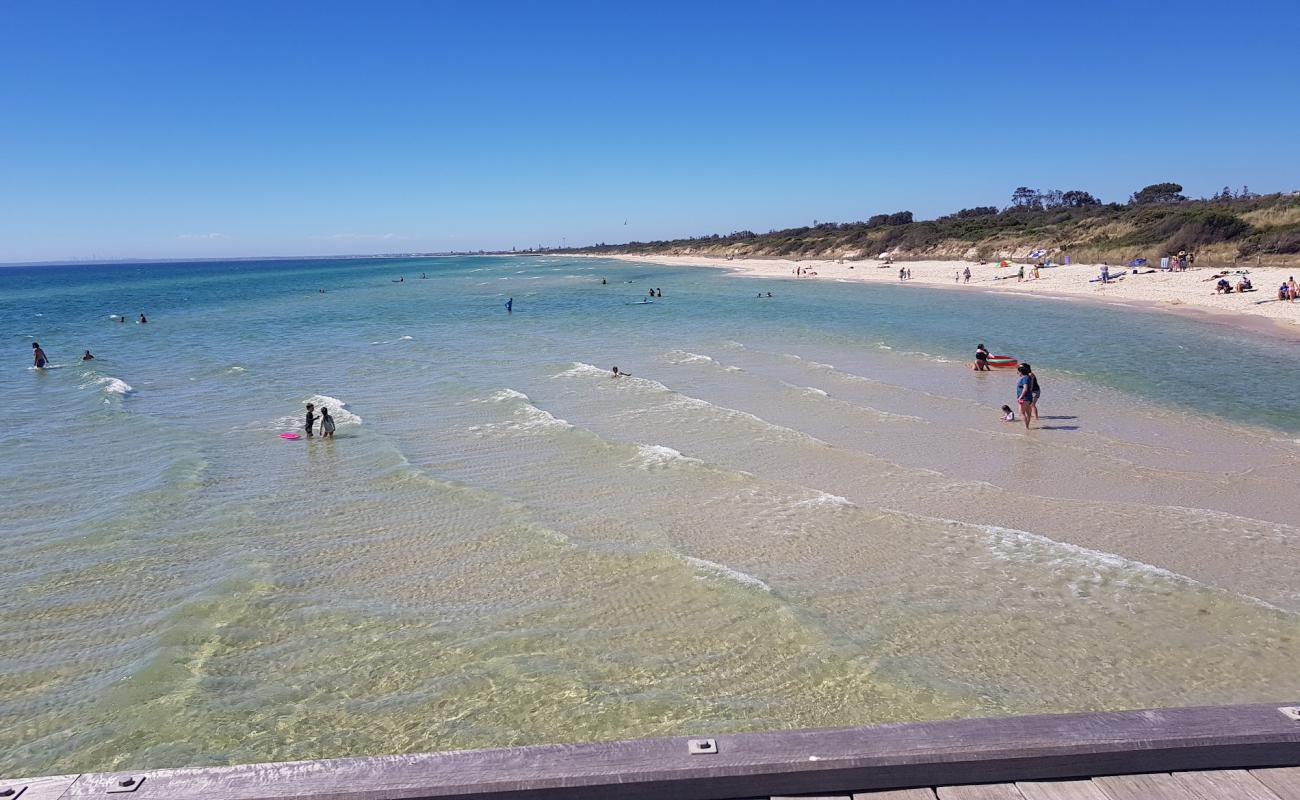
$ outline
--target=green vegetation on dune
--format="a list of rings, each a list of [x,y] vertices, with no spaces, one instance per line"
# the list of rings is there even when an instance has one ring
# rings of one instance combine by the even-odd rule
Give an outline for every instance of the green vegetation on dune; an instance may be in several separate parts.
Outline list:
[[[672,240],[572,248],[547,252],[625,253],[759,257],[868,259],[887,253],[896,258],[981,259],[1026,258],[1031,251],[1042,249],[1058,261],[1068,254],[1076,261],[1126,262],[1137,257],[1153,260],[1185,250],[1197,253],[1197,263],[1215,265],[1246,261],[1280,265],[1300,265],[1300,193],[1256,195],[1245,189],[1235,194],[1226,188],[1210,199],[1188,200],[1176,182],[1150,185],[1134,193],[1128,203],[1103,204],[1087,192],[1016,188],[1006,209],[989,206],[964,209],[936,219],[915,221],[909,211],[873,215],[864,221],[841,223],[825,222],[761,234],[745,231]]]

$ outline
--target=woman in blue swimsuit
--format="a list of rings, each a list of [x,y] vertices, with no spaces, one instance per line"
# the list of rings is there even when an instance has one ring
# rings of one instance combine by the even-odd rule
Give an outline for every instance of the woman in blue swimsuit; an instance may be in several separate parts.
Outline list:
[[[1021,376],[1016,384],[1016,394],[1022,418],[1028,431],[1033,413],[1034,399],[1033,389],[1034,380],[1028,365],[1022,364],[1016,369]]]

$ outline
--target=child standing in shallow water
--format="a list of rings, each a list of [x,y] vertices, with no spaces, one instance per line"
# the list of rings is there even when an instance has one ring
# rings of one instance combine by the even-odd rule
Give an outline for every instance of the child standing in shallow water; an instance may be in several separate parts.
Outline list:
[[[306,434],[309,437],[313,436],[313,430],[316,418],[315,411],[315,405],[312,403],[306,403],[306,409],[305,422],[304,426]]]
[[[335,423],[334,419],[330,414],[327,407],[322,406],[320,410],[322,438],[332,439],[335,431]]]

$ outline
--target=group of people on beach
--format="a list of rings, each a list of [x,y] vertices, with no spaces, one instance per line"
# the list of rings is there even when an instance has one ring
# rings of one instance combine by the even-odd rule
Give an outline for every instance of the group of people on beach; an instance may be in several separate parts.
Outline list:
[[[1026,362],[1017,365],[1017,372],[1020,376],[1016,386],[1016,400],[1027,431],[1033,419],[1040,418],[1037,406],[1041,393],[1041,386],[1030,364]],[[991,355],[983,343],[978,343],[975,355],[975,360],[971,367],[974,371],[993,371],[990,362]],[[1003,421],[1015,422],[1015,412],[1010,405],[1003,405],[1001,409]],[[1015,360],[1009,360],[1007,366],[1014,364]]]
[[[319,408],[319,427],[322,438],[329,439],[334,438],[336,427],[335,421],[326,406],[322,405]],[[318,418],[316,412],[318,407],[313,403],[309,402],[305,406],[306,410],[304,426],[306,437],[314,437],[314,430]]]
[[[1284,282],[1279,286],[1278,293],[1278,300],[1285,300],[1293,303],[1300,295],[1300,285],[1298,285],[1294,276],[1290,276],[1288,280]]]
[[[38,342],[34,341],[31,343],[33,359],[33,366],[35,369],[42,370],[50,366],[49,358]],[[86,349],[80,359],[82,362],[96,359],[90,350]],[[140,324],[147,324],[148,320],[142,312],[136,321]],[[121,315],[114,315],[119,322],[125,322],[125,316]]]
[[[1189,253],[1185,250],[1180,250],[1177,254],[1169,257],[1168,262],[1170,271],[1175,272],[1179,272],[1186,271],[1192,267],[1195,261],[1195,253]]]

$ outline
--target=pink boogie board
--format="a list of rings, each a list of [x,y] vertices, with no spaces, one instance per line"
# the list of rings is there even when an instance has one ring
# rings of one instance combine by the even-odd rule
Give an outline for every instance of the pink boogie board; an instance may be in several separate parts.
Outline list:
[[[280,438],[290,440],[295,440],[300,438],[299,434],[291,432],[280,433],[279,436]]]

